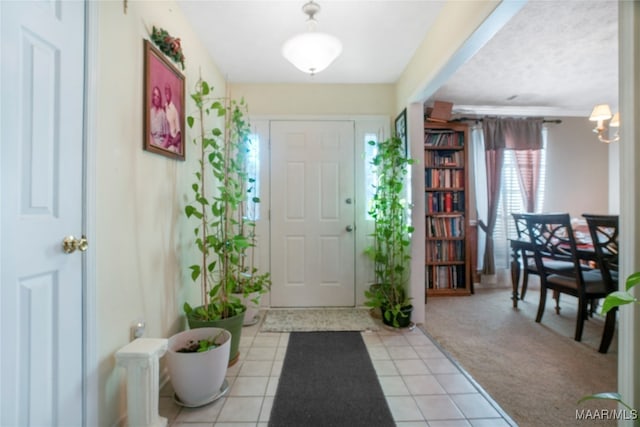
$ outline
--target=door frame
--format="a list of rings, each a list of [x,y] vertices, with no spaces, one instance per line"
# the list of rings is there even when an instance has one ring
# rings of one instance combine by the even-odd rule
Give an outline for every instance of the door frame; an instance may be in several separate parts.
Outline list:
[[[85,276],[83,278],[83,345],[83,403],[84,425],[99,425],[99,370],[98,347],[99,338],[97,322],[96,253],[90,248],[95,247],[96,237],[96,152],[97,130],[96,121],[98,108],[97,83],[99,79],[99,62],[98,58],[99,46],[99,4],[95,2],[85,2],[85,53],[83,130],[84,136],[83,165],[83,180],[84,220],[83,229],[90,245],[83,258]]]
[[[262,202],[270,211],[271,201],[270,179],[271,175],[270,150],[270,121],[352,121],[355,125],[354,170],[356,186],[355,195],[357,213],[366,208],[361,204],[364,197],[364,186],[358,185],[364,181],[363,145],[357,142],[362,141],[367,133],[373,133],[384,139],[390,136],[390,117],[383,115],[251,115],[250,120],[254,133],[258,134],[261,141],[266,141],[267,149],[261,151],[260,177],[262,181],[260,198]],[[361,215],[356,214],[355,223],[356,232],[355,285],[355,307],[365,306],[364,292],[373,281],[373,270],[363,252],[367,244],[366,235],[372,231],[373,221],[368,221]],[[269,253],[271,225],[267,215],[263,215],[263,220],[257,222],[256,228],[258,236],[262,237],[258,243],[260,264],[266,266],[271,271],[271,258]],[[271,294],[266,297],[262,298],[262,303],[271,306]]]

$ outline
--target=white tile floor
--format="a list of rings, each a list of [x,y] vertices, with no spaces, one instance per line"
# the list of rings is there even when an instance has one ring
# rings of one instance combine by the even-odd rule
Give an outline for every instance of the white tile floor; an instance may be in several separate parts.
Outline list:
[[[408,331],[399,332],[381,327],[378,332],[361,332],[364,339],[392,414],[397,425],[403,427],[425,426],[436,427],[496,427],[516,425],[480,387],[464,372],[425,334],[418,328]],[[168,419],[170,427],[192,427],[209,426],[224,427],[267,426],[270,412],[283,362],[289,337],[288,333],[269,333],[259,332],[260,323],[254,326],[243,328],[240,345],[240,359],[227,373],[230,390],[226,396],[211,404],[200,408],[183,408],[174,403],[170,383],[163,387],[160,394],[160,414]]]

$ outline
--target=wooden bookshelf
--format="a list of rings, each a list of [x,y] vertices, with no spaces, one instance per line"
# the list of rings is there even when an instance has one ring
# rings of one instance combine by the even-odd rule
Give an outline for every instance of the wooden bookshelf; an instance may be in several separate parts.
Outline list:
[[[469,134],[468,125],[461,123],[443,123],[426,121],[424,127],[425,213],[426,234],[425,239],[426,248],[425,269],[425,297],[440,295],[470,295],[473,278],[468,220],[469,205],[468,154]]]

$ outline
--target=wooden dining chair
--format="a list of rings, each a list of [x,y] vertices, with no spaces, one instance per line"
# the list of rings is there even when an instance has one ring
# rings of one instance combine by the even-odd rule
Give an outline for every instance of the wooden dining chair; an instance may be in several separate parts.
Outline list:
[[[534,275],[538,275],[538,271],[535,260],[534,254],[531,250],[521,249],[520,254],[522,261],[522,269],[523,273],[522,284],[520,295],[520,300],[524,300],[528,285],[528,278],[530,274]],[[518,239],[535,243],[531,238],[527,224],[527,217],[536,214],[530,213],[512,213]],[[546,259],[547,267],[551,268],[561,274],[571,274],[573,266],[572,262],[562,261],[564,260]],[[556,297],[556,308],[559,312],[559,301],[556,294],[553,296]]]
[[[598,266],[607,289],[607,293],[613,292],[619,289],[618,274],[618,226],[619,220],[617,215],[606,215],[582,214],[587,221]],[[606,313],[605,326],[600,346],[599,352],[606,353],[611,343],[615,331],[617,307],[615,307]]]
[[[545,309],[547,289],[551,289],[559,294],[567,294],[578,298],[578,309],[574,339],[581,342],[585,319],[589,316],[588,305],[590,301],[605,297],[609,291],[600,271],[596,269],[585,270],[581,264],[581,259],[578,252],[569,214],[533,214],[526,217],[527,223],[530,234],[534,240],[534,255],[540,279],[540,300],[536,317],[536,322],[541,322]],[[571,274],[562,273],[552,267],[550,263],[545,263],[545,259],[572,263]],[[605,331],[610,326],[606,324]]]
[[[520,252],[520,256],[522,260],[522,284],[520,294],[520,300],[524,300],[528,285],[528,280],[529,274],[538,275],[534,257],[532,252],[523,248]],[[514,222],[518,240],[530,241],[530,238],[526,220],[526,213],[511,213],[514,220]]]

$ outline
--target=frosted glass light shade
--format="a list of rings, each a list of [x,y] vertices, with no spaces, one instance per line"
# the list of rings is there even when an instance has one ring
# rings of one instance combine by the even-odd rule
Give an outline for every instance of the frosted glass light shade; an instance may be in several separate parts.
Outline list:
[[[598,121],[607,120],[611,118],[612,116],[610,108],[608,104],[601,104],[595,106],[589,118],[590,121]]]
[[[297,68],[302,71],[313,75],[326,69],[342,52],[342,44],[339,39],[329,34],[318,32],[309,32],[297,35],[286,41],[282,47],[282,55]]]

